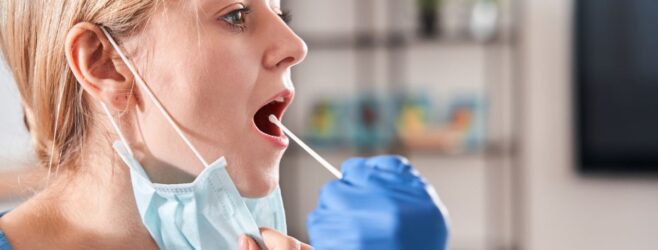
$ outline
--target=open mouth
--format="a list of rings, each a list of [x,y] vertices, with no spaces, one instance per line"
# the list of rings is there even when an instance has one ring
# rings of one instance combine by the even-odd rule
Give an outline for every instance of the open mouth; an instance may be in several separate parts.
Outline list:
[[[290,99],[283,96],[278,96],[267,104],[262,107],[256,112],[254,116],[254,120],[255,124],[259,131],[265,134],[275,137],[282,137],[282,132],[279,127],[269,121],[269,115],[275,115],[280,121],[285,110],[289,103]]]

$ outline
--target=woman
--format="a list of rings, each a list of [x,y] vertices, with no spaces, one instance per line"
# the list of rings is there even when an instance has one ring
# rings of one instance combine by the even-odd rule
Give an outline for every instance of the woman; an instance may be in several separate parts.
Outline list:
[[[26,125],[32,136],[39,163],[49,170],[49,185],[36,196],[0,218],[0,245],[17,249],[140,249],[173,248],[219,249],[225,248],[256,249],[264,245],[271,249],[309,249],[308,245],[286,235],[278,188],[278,164],[289,142],[278,128],[266,120],[271,113],[281,119],[294,94],[289,70],[305,58],[307,46],[287,25],[278,0],[209,0],[187,1],[125,0],[94,0],[44,1],[2,0],[1,40],[4,58],[11,69],[23,102]],[[217,203],[231,213],[215,216]]]
[[[278,184],[278,165],[285,148],[282,143],[274,143],[264,131],[254,126],[254,115],[264,106],[276,98],[284,97],[284,102],[276,107],[280,115],[294,96],[289,76],[290,68],[304,59],[307,46],[282,22],[279,1],[250,1],[249,5],[234,1],[58,1],[3,1],[2,50],[17,82],[25,110],[26,119],[40,162],[51,169],[51,182],[48,188],[21,206],[2,217],[0,227],[15,249],[74,249],[91,245],[98,248],[156,248],[156,244],[142,224],[131,191],[130,173],[114,153],[112,142],[117,138],[99,103],[105,103],[113,114],[152,181],[160,183],[188,183],[204,169],[163,118],[135,85],[135,78],[118,56],[101,30],[105,26],[117,39],[144,79],[171,116],[175,118],[204,159],[211,159],[223,155],[230,164],[227,168],[241,194],[248,197],[259,197],[272,192]]]

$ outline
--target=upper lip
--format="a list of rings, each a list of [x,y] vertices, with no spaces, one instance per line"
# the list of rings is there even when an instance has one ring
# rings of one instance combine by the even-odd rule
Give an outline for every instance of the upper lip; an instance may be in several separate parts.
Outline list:
[[[294,91],[290,89],[284,89],[284,90],[278,93],[270,98],[265,102],[261,104],[252,116],[254,116],[260,109],[281,97],[283,98],[283,108],[276,113],[274,115],[280,120],[292,101],[294,97]]]

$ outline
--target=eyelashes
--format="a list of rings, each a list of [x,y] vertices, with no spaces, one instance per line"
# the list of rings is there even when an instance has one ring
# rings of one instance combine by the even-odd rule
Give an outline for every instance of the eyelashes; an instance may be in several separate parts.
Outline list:
[[[222,20],[232,28],[238,30],[238,31],[242,31],[246,30],[246,15],[247,15],[252,11],[247,7],[241,7],[243,8],[236,9],[221,17]]]
[[[251,13],[251,9],[247,7],[241,7],[243,8],[236,9],[221,17],[222,21],[227,24],[231,28],[237,31],[244,32],[247,28],[247,16]],[[292,15],[291,15],[289,10],[282,10],[281,14],[277,15],[288,25],[292,19]]]

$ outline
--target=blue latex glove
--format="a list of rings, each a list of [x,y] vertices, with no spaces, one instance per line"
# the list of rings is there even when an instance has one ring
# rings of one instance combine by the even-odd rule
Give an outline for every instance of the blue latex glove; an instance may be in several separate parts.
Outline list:
[[[311,243],[316,250],[340,249],[349,250],[368,250],[375,249],[382,250],[405,249],[416,250],[429,249],[433,250],[446,249],[448,236],[447,213],[431,186],[424,181],[406,159],[395,156],[379,156],[367,159],[357,158],[346,161],[342,167],[343,179],[330,182],[324,186],[320,194],[318,206],[309,216],[307,223]]]

